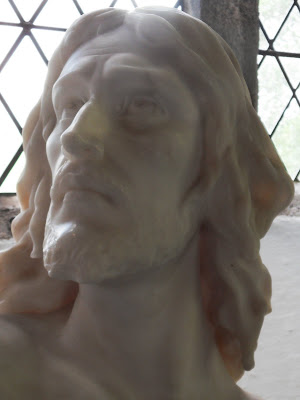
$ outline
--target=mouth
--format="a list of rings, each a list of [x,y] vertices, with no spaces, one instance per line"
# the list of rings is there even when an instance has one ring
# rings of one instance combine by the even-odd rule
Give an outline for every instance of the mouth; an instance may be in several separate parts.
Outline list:
[[[67,194],[86,194],[87,196],[94,195],[103,199],[108,203],[112,205],[117,205],[121,200],[123,196],[122,191],[98,173],[96,168],[90,169],[86,169],[81,166],[76,168],[68,163],[61,166],[57,172],[53,182],[50,194],[51,200],[55,202],[62,202]],[[96,173],[92,171],[96,169]]]
[[[115,202],[113,198],[110,194],[105,193],[102,191],[97,191],[90,188],[75,187],[71,187],[62,194],[62,200],[64,200],[66,196],[66,195],[70,194],[79,195],[83,194],[90,198],[91,195],[94,195],[105,200],[107,203],[111,204],[115,204]]]

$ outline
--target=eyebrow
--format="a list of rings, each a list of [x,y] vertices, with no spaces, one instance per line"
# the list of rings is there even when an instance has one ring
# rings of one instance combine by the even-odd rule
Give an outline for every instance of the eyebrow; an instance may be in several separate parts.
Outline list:
[[[151,68],[125,64],[120,64],[115,66],[109,70],[105,74],[105,66],[104,71],[105,79],[109,80],[113,80],[118,79],[126,85],[131,77],[133,77],[132,83],[134,83],[137,85],[142,82],[153,86],[153,88],[157,87],[158,77],[160,83],[157,88],[163,83],[163,86],[167,85],[173,86],[177,77],[178,77],[175,71],[170,74],[168,70],[165,70],[165,74],[161,75],[161,69],[156,67],[155,66]]]
[[[137,85],[141,83],[141,82],[149,84],[153,84],[153,74],[151,73],[151,69],[146,69],[138,67],[126,65],[120,65],[115,67],[111,70],[105,73],[103,77],[107,81],[114,80],[112,81],[118,80],[127,85],[129,80]]]
[[[78,71],[71,71],[64,75],[58,78],[53,87],[52,91],[55,91],[61,88],[64,84],[70,82],[68,81],[72,81],[74,75],[76,75],[76,83],[81,81],[82,83],[86,80],[84,79],[86,74],[84,74],[80,73],[80,71],[76,70]],[[79,72],[79,76],[78,73]],[[74,81],[73,82],[74,84]]]
[[[95,69],[97,64],[96,59],[97,56],[91,57],[93,56],[87,56],[82,58],[87,58],[84,63],[78,66],[73,66],[71,70],[68,71],[68,65],[63,68],[67,69],[66,73],[59,77],[55,83],[55,87],[57,84],[59,85],[65,81],[69,81],[68,80],[73,78],[74,74],[76,74],[76,78],[80,80],[84,80],[84,78],[87,78],[93,75]]]

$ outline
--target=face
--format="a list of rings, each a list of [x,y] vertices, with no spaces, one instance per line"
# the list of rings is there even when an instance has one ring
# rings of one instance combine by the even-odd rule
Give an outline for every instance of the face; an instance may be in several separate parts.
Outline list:
[[[128,31],[115,31],[107,36],[105,42],[99,37],[86,44],[74,53],[65,66],[53,89],[53,101],[57,123],[47,142],[47,154],[52,173],[51,204],[47,220],[44,244],[44,263],[51,277],[74,280],[83,283],[98,282],[160,266],[178,257],[197,229],[193,212],[187,196],[199,173],[200,156],[199,111],[191,92],[172,68],[162,64],[161,60],[147,58],[141,45]],[[110,49],[106,43],[114,42],[116,35],[119,42],[123,38],[119,51],[112,44]]]

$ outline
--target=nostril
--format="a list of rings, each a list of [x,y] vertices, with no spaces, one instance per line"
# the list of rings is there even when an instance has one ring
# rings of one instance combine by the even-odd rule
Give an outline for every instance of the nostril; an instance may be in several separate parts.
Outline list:
[[[69,132],[64,132],[61,137],[61,143],[64,150],[71,154],[75,154],[83,149],[84,145],[84,144],[78,135],[74,134],[74,132],[73,132],[67,131]]]
[[[102,158],[104,153],[103,146],[98,143],[94,143],[91,139],[88,141],[83,140],[80,135],[77,134],[72,131],[68,131],[63,133],[61,137],[61,142],[63,151],[66,157],[87,158],[87,157],[97,159]]]

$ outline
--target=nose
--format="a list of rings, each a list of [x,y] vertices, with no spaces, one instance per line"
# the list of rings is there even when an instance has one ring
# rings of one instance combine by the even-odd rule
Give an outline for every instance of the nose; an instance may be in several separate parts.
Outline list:
[[[107,117],[99,104],[94,101],[89,101],[78,111],[71,124],[64,132],[61,136],[61,142],[64,153],[69,158],[83,158],[102,159],[104,152],[104,145],[103,141],[105,132],[107,131],[108,125]]]

